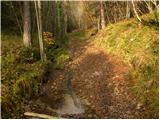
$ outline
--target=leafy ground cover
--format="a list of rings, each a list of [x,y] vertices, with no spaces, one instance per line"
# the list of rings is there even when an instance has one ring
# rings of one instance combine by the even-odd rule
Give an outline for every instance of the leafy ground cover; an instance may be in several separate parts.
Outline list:
[[[44,37],[45,39],[45,49],[46,53],[47,61],[43,62],[40,59],[39,50],[37,42],[34,42],[32,48],[26,48],[23,46],[21,37],[19,35],[11,34],[7,34],[2,32],[2,52],[1,56],[2,78],[1,82],[2,94],[2,103],[1,101],[2,107],[2,118],[20,118],[23,112],[22,112],[24,107],[27,102],[28,101],[35,98],[39,95],[40,91],[40,87],[41,87],[43,83],[47,82],[48,76],[50,72],[50,70],[53,70],[53,66],[57,66],[54,68],[61,68],[63,67],[63,63],[67,58],[68,60],[67,52],[65,52],[64,48],[61,48],[56,45],[51,35],[51,33],[46,33],[50,35]],[[33,40],[36,41],[36,39]]]
[[[158,109],[159,103],[158,96],[159,92],[158,87],[158,48],[159,44],[158,37],[158,22],[155,21],[154,17],[155,16],[151,14],[147,14],[143,16],[142,15],[142,19],[144,23],[145,24],[141,24],[133,18],[133,19],[126,21],[125,19],[124,21],[113,24],[108,25],[105,29],[101,31],[95,36],[95,40],[94,41],[96,45],[102,48],[107,51],[107,52],[118,56],[122,58],[123,62],[127,64],[131,67],[126,75],[126,79],[127,81],[131,81],[132,84],[130,84],[130,89],[134,94],[139,101],[140,101],[139,105],[144,107],[144,117],[150,118],[151,117],[157,117],[158,115]]]

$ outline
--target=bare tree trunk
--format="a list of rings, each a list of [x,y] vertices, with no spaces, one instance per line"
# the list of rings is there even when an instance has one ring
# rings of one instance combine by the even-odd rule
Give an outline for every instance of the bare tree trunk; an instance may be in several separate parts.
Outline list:
[[[117,15],[118,17],[117,18],[118,20],[122,20],[123,19],[123,13],[122,10],[119,8],[122,7],[120,3],[118,4],[118,1],[116,2],[116,6],[118,10],[119,11],[120,17]],[[120,4],[120,5],[119,4]],[[120,6],[120,7],[119,7]]]
[[[107,15],[107,20],[109,21],[107,23],[112,23],[110,22],[109,15],[108,15],[108,12],[106,12],[106,15]],[[106,4],[104,4],[106,9],[107,9],[107,7]],[[107,11],[107,10],[106,10]]]
[[[38,34],[39,40],[40,52],[41,60],[44,61],[46,60],[46,57],[44,51],[43,40],[42,27],[42,22],[41,9],[41,2],[38,0],[39,1],[35,1],[35,5],[36,13],[37,20]]]
[[[139,21],[142,22],[141,19],[138,14],[136,10],[136,6],[133,1],[133,0],[132,1],[133,9],[136,16]]]
[[[55,33],[56,29],[55,26],[56,28],[56,22],[55,24],[56,20],[55,21],[56,17],[56,5],[55,1],[51,1],[54,3],[52,4],[53,10],[53,26],[52,24],[53,30],[52,32],[54,37],[55,38],[56,31]]]
[[[100,16],[98,16],[97,27],[99,31],[101,29],[100,24]]]
[[[23,17],[24,24],[23,28],[24,28],[23,38],[23,42],[25,46],[26,47],[30,47],[31,45],[31,23],[30,8],[30,2],[28,1],[24,1],[24,19]]]
[[[144,0],[145,4],[146,4],[149,11],[151,14],[153,12],[152,8],[149,3],[148,1]]]
[[[67,26],[68,22],[67,9],[67,2],[68,1],[64,0],[63,4],[64,16],[64,28],[65,34],[67,34],[67,30],[68,24]]]
[[[101,25],[102,29],[105,28],[105,20],[104,7],[102,0],[100,3],[100,8],[101,20]]]
[[[126,10],[126,19],[129,19],[130,17],[131,12],[130,9],[130,5],[129,1],[125,1],[127,2],[126,5],[127,3]]]

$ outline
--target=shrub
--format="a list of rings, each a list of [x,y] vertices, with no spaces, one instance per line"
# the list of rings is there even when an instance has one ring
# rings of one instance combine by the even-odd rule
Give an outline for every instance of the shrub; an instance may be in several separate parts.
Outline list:
[[[58,49],[57,52],[56,57],[55,55],[56,67],[58,69],[63,69],[64,67],[65,62],[69,60],[69,55],[67,51],[64,50],[66,49]]]
[[[17,57],[17,61],[21,62],[22,63],[32,63],[38,61],[40,58],[40,54],[38,49],[37,48],[33,48],[29,47],[30,48],[22,48],[19,53],[18,53],[16,57]]]

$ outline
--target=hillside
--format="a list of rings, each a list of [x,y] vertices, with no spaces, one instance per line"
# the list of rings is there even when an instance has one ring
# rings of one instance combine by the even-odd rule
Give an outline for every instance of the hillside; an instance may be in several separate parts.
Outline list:
[[[127,119],[159,119],[159,35],[159,22],[158,18],[159,2],[154,0],[150,1],[60,1],[38,1],[2,1],[2,6],[1,57],[1,114],[2,118],[31,119],[35,118],[54,119]]]
[[[133,92],[139,103],[141,107],[144,107],[144,116],[147,117],[154,116],[158,116],[158,93],[159,95],[158,88],[158,83],[159,85],[158,76],[158,52],[159,40],[158,33],[159,35],[158,28],[158,24],[154,22],[153,18],[154,18],[151,14],[147,14],[142,17],[142,18],[145,22],[145,24],[141,24],[133,18],[133,19],[126,21],[125,19],[124,21],[113,24],[108,25],[105,29],[101,31],[93,38],[96,45],[97,46],[104,49],[106,52],[120,57],[124,63],[128,64],[129,65],[129,69],[127,74],[126,75],[126,81],[130,81],[130,91]]]

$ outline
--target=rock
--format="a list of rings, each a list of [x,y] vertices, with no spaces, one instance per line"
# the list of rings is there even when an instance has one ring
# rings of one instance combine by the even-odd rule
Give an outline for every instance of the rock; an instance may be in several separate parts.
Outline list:
[[[141,109],[143,105],[142,103],[138,103],[136,107],[137,110]]]

